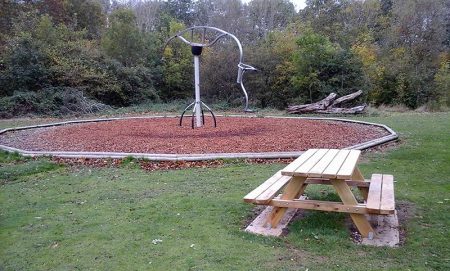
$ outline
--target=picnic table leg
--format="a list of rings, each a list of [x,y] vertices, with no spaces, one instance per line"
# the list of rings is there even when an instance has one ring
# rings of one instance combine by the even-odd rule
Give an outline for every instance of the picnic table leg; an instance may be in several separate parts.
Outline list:
[[[357,205],[358,203],[355,198],[349,187],[344,180],[338,179],[332,179],[331,182],[341,199],[344,204],[349,205]],[[352,219],[362,236],[368,238],[366,237],[372,238],[374,234],[374,231],[364,214],[350,214]]]
[[[354,172],[353,170],[352,178],[350,179],[357,181],[365,181],[364,177],[358,167],[355,167]],[[359,190],[365,201],[367,201],[369,189],[368,187],[358,187]]]
[[[306,184],[304,184],[306,177],[301,177],[295,176],[287,185],[284,190],[282,196],[281,194],[281,199],[288,200],[296,199],[295,198],[300,196],[304,191],[306,187]],[[273,229],[276,227],[287,210],[287,207],[273,207],[272,211],[268,218],[267,223],[269,223]]]

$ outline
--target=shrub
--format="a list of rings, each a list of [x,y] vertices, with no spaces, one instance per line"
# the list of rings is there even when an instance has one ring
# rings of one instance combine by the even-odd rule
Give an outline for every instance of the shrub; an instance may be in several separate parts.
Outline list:
[[[35,92],[33,91],[17,92],[10,96],[4,97],[0,99],[0,117],[5,118],[16,116],[31,114],[52,115],[58,116],[71,114],[75,115],[98,112],[109,108],[109,106],[103,104],[95,101],[84,96],[82,91],[68,87],[48,87]]]

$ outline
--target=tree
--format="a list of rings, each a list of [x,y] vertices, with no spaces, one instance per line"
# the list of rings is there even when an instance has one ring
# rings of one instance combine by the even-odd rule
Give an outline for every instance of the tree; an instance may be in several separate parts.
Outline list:
[[[40,0],[42,1],[37,1],[35,5],[40,15],[45,15],[50,16],[53,22],[57,24],[61,23],[71,27],[76,31],[83,30],[87,30],[87,38],[91,39],[95,39],[99,38],[105,24],[106,18],[102,10],[102,6],[100,2],[96,0]]]
[[[257,32],[259,37],[264,37],[271,31],[278,29],[282,29],[286,27],[292,20],[295,14],[295,10],[294,6],[291,1],[285,0],[252,0],[248,5],[247,9],[249,14],[249,19],[253,28],[255,32]]]
[[[368,101],[376,104],[380,104],[380,99],[381,93],[387,89],[382,87],[381,83],[385,74],[386,69],[380,59],[380,49],[378,45],[374,40],[373,35],[369,32],[361,33],[361,34],[353,44],[351,48],[351,52],[358,58],[362,66],[363,75],[362,76],[363,85],[367,92],[367,97]]]
[[[192,56],[190,47],[178,40],[175,40],[168,45],[163,53],[164,60],[162,64],[162,77],[161,94],[166,100],[175,99],[184,99],[192,96],[193,82],[193,71]],[[172,19],[169,24],[169,29],[168,36],[172,36],[185,28],[184,24],[176,21]]]
[[[141,33],[136,25],[135,16],[132,11],[133,10],[123,8],[116,10],[111,14],[110,21],[110,25],[102,39],[102,47],[108,55],[116,59],[126,66],[132,66],[141,63],[143,59],[142,57],[145,53],[142,33]]]
[[[164,8],[168,15],[172,16],[171,17],[181,21],[182,22],[186,25],[190,25],[193,19],[192,9],[193,5],[193,1],[191,0],[167,0]]]
[[[72,23],[74,26],[75,30],[80,30],[87,29],[87,38],[92,39],[97,39],[101,37],[101,33],[106,22],[106,17],[102,10],[102,6],[98,1],[92,0],[68,0],[68,9],[72,18]]]
[[[307,97],[311,103],[318,99],[322,98],[332,92],[336,92],[342,95],[348,94],[356,88],[361,87],[361,70],[360,63],[354,57],[350,51],[344,50],[337,44],[333,43],[326,37],[309,30],[304,33],[297,41],[298,48],[294,55],[294,62],[296,74],[293,78],[293,84],[297,91],[297,95],[304,103]]]
[[[383,52],[385,64],[389,68],[388,72],[397,79],[397,88],[395,92],[396,102],[405,104],[411,108],[415,108],[427,102],[433,98],[433,79],[439,67],[439,56],[445,49],[446,34],[444,26],[446,21],[444,1],[440,0],[417,0],[409,1],[403,0],[393,2],[391,19],[389,28],[386,29],[386,45]],[[393,59],[393,55],[398,56]]]
[[[303,20],[308,22],[313,30],[329,38],[333,42],[343,43],[345,35],[348,18],[344,12],[349,5],[349,0],[306,0],[306,7],[300,14]]]
[[[435,95],[434,99],[439,107],[450,107],[450,55],[447,54],[442,56],[441,64],[439,69],[434,78],[436,88],[435,91]]]
[[[37,42],[28,34],[24,34],[23,36],[17,37],[7,50],[7,54],[4,54],[1,61],[4,68],[0,70],[0,97],[9,96],[14,94],[14,92],[27,91],[36,91],[50,84],[49,80],[48,59],[41,51]]]
[[[18,15],[19,11],[19,7],[18,3],[12,0],[0,0],[0,52],[1,50],[3,45],[5,44],[8,37],[6,36],[10,35],[13,29],[13,24],[14,20]]]
[[[247,50],[249,63],[258,68],[259,72],[253,75],[247,77],[247,84],[251,97],[256,98],[259,106],[263,107],[274,107],[284,109],[296,97],[292,83],[292,78],[295,74],[295,70],[293,60],[293,54],[297,48],[296,40],[304,27],[300,24],[293,24],[283,30],[276,30],[271,32],[262,40]]]
[[[227,31],[235,35],[242,40],[243,39],[249,37],[250,31],[246,10],[245,10],[241,0],[214,0],[210,1],[206,0],[201,0],[196,3],[194,13],[194,24],[214,26]]]
[[[149,32],[155,32],[160,30],[161,24],[161,19],[163,10],[165,3],[158,1],[147,1],[143,2],[139,1],[132,5],[132,9],[136,16],[136,21],[138,26],[142,31]]]

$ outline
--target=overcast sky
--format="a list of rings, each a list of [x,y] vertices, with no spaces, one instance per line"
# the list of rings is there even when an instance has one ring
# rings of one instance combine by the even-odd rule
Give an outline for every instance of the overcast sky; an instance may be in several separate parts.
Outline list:
[[[296,6],[296,11],[299,11],[297,10],[302,9],[306,6],[305,1],[307,0],[290,0],[293,4],[294,2],[295,8]],[[247,3],[251,1],[252,0],[243,0],[244,3]]]

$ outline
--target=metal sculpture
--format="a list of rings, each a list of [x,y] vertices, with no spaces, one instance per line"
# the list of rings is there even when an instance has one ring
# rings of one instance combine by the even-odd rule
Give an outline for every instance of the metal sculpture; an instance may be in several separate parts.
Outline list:
[[[215,116],[212,110],[201,100],[200,85],[200,58],[203,47],[209,47],[217,43],[222,38],[227,36],[232,38],[237,44],[240,52],[238,67],[237,83],[240,85],[245,97],[245,103],[244,112],[253,112],[249,107],[248,95],[243,83],[243,76],[246,71],[257,71],[257,69],[250,65],[243,63],[243,51],[241,43],[233,34],[218,28],[207,26],[194,26],[181,31],[167,40],[165,44],[164,49],[173,39],[177,38],[191,46],[191,51],[194,57],[195,101],[188,105],[184,110],[181,115],[179,124],[182,125],[184,115],[189,108],[193,107],[191,122],[192,128],[194,128],[194,115],[195,119],[196,127],[200,127],[204,125],[204,114],[203,107],[205,107],[212,115],[214,122],[214,127],[218,126],[217,125]],[[188,41],[183,35],[191,31],[191,40],[194,40],[194,32],[200,30],[201,42]],[[206,38],[206,31],[208,30],[217,33],[210,43]]]

